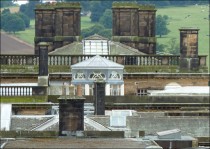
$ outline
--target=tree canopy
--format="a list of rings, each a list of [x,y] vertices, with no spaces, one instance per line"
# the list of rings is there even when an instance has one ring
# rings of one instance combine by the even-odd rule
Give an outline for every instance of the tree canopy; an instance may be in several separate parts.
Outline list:
[[[11,32],[15,33],[16,32],[25,30],[27,24],[29,27],[30,21],[29,19],[29,23],[28,21],[26,25],[23,18],[24,18],[24,15],[20,13],[5,13],[7,14],[3,14],[1,17],[1,29],[2,29],[7,32]]]
[[[1,8],[6,7],[8,7],[14,5],[13,2],[13,0],[1,0],[0,3],[1,1],[0,6]]]
[[[89,28],[85,29],[82,30],[82,34],[83,38],[96,34],[100,35],[107,38],[111,38],[112,32],[112,30],[110,29],[106,29],[103,25],[99,24],[97,24]]]
[[[36,5],[40,3],[40,0],[29,0],[29,3],[23,4],[20,6],[20,12],[21,12],[26,15],[31,19],[33,19],[35,16],[34,10],[36,6]]]
[[[99,21],[99,23],[104,25],[105,28],[107,28],[111,29],[112,27],[112,10],[110,9],[106,9],[102,16],[101,17]]]
[[[156,17],[156,35],[159,35],[161,37],[163,35],[167,35],[170,31],[167,27],[168,16],[164,15],[165,16],[159,15]]]
[[[18,31],[24,31],[25,30],[25,26],[24,22],[21,18],[16,15],[15,17],[10,20],[6,22],[5,21],[5,26],[3,27],[4,31],[9,32],[13,32],[14,33]]]

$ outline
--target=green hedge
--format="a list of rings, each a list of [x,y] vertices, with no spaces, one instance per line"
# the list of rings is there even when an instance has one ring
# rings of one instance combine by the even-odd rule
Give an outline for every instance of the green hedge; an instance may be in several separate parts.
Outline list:
[[[0,101],[2,103],[34,103],[47,102],[47,96],[1,96]]]

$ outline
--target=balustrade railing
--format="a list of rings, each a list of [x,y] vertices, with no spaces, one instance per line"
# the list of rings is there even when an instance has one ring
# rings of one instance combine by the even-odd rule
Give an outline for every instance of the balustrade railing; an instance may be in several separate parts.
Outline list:
[[[45,95],[46,93],[46,87],[32,86],[0,86],[0,96],[26,96],[41,95]]]
[[[0,64],[5,65],[38,65],[38,55],[0,55]]]
[[[179,55],[102,55],[102,57],[107,58],[107,59],[120,64],[125,65],[175,65],[179,65],[179,61],[180,57]],[[1,61],[0,59],[0,64],[3,65],[38,65],[39,63],[39,56],[37,55],[0,55]],[[95,55],[48,55],[48,64],[51,65],[69,65],[69,66],[93,57]],[[206,66],[206,59],[207,55],[201,55],[203,56],[198,56],[200,65],[202,66]]]

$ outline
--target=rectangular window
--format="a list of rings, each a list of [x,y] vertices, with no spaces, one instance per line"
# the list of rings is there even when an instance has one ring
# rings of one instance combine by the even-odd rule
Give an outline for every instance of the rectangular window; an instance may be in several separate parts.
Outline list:
[[[148,95],[147,89],[142,89],[144,88],[140,89],[142,88],[137,88],[136,95],[139,96],[144,96]]]
[[[120,85],[110,85],[110,95],[115,96],[119,96],[120,94]]]

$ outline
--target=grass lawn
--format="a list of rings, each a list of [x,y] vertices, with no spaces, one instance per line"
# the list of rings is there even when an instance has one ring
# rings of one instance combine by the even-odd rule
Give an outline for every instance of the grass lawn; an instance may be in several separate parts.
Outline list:
[[[20,31],[16,33],[15,32],[15,36],[28,43],[32,45],[34,44],[35,30],[35,20],[30,20],[30,27],[28,28],[24,31]]]
[[[87,28],[91,27],[92,26],[96,24],[94,23],[92,23],[90,17],[86,16],[82,16],[81,19],[81,30]]]
[[[168,28],[171,32],[167,35],[163,36],[163,38],[157,38],[157,42],[161,44],[167,44],[168,41],[172,38],[176,38],[177,40],[178,46],[180,42],[180,34],[179,29],[182,27],[194,27],[200,29],[199,32],[199,39],[198,43],[199,55],[208,55],[209,53],[209,23],[208,16],[209,12],[209,7],[204,5],[200,6],[201,5],[191,5],[193,6],[181,7],[172,7],[162,8],[157,10],[156,15],[168,15],[169,17],[169,23]],[[186,16],[191,15],[188,17]]]

